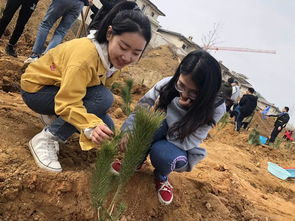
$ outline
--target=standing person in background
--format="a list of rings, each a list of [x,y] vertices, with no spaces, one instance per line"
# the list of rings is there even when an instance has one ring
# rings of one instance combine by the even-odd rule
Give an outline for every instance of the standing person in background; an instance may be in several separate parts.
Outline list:
[[[18,9],[19,8],[20,8],[19,15],[17,20],[16,25],[8,43],[5,49],[6,53],[11,56],[16,57],[17,57],[17,54],[15,50],[15,46],[23,32],[25,26],[34,11],[39,0],[7,0],[6,6],[4,10],[3,15],[0,21],[0,38],[1,38],[11,20]]]
[[[95,16],[95,15],[99,10],[99,9],[92,1],[91,3],[89,2],[90,9],[92,13],[90,16],[91,19],[93,20]]]
[[[97,11],[94,15],[91,22],[88,27],[89,33],[91,34],[88,36],[93,38],[100,25],[100,24],[109,11],[117,4],[123,1],[127,1],[125,0],[100,0],[102,6],[99,10],[98,8]],[[90,5],[93,5],[93,3],[90,3]],[[93,7],[94,6],[91,6],[91,10]]]
[[[236,80],[231,84],[232,86],[232,94],[231,99],[233,102],[233,104],[237,104],[237,102],[240,96],[240,88],[239,84],[237,80]]]
[[[265,116],[271,117],[275,117],[277,118],[275,122],[273,132],[272,130],[271,136],[268,142],[269,143],[274,143],[275,140],[278,135],[282,130],[282,129],[286,127],[286,126],[289,121],[290,117],[288,113],[289,111],[289,107],[284,107],[281,113],[276,115],[267,115]]]
[[[248,88],[248,89],[241,99],[238,106],[239,111],[236,117],[236,131],[239,131],[242,125],[243,120],[244,118],[249,116],[255,111],[257,104],[258,97],[254,95],[255,91],[253,88]]]
[[[92,21],[89,25],[89,30],[96,30],[98,29],[101,22],[108,12],[117,4],[123,1],[127,1],[125,0],[100,0],[102,6],[95,14]]]
[[[232,94],[233,90],[232,88],[232,84],[234,81],[234,79],[233,78],[229,78],[226,82],[222,83],[221,88],[221,94],[225,101],[226,107],[226,109],[227,113],[230,109],[233,103],[233,101],[231,99]]]
[[[151,26],[148,18],[139,10],[133,10],[138,6],[134,2],[126,1],[114,7],[104,20],[94,39],[84,38],[75,39],[64,43],[51,50],[35,62],[29,65],[21,78],[21,92],[24,102],[34,111],[40,114],[45,119],[47,124],[40,133],[36,134],[29,142],[29,147],[37,165],[41,168],[55,172],[61,172],[62,168],[58,159],[59,142],[64,142],[74,133],[80,133],[79,142],[82,150],[90,150],[105,140],[111,139],[114,127],[113,121],[107,113],[113,102],[113,96],[109,88],[114,81],[120,76],[120,69],[139,60],[151,38]]]
[[[31,56],[24,63],[30,63],[35,61],[44,53],[60,44],[68,31],[80,14],[84,5],[89,5],[89,2],[92,2],[94,0],[52,0],[50,5],[45,16],[40,24],[37,36],[33,47]],[[54,24],[61,17],[61,21],[55,30],[53,36],[46,49],[44,51],[44,45],[50,30]]]

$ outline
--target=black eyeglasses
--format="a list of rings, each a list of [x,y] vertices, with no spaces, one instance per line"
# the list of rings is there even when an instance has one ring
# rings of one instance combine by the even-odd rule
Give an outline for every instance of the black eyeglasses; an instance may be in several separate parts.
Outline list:
[[[186,91],[187,91],[188,98],[193,101],[196,100],[197,96],[196,92],[191,91],[186,89],[184,85],[181,85],[181,84],[178,80],[175,85],[175,88],[178,92],[183,93]]]

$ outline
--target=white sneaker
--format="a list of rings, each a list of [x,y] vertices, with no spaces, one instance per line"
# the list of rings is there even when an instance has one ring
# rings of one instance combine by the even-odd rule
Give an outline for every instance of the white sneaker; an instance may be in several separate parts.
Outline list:
[[[32,138],[29,143],[29,147],[32,154],[37,165],[41,168],[54,172],[61,172],[62,168],[58,160],[57,154],[59,151],[59,146],[58,142],[54,140],[55,136],[45,129],[43,129],[43,130]]]
[[[38,57],[31,57],[27,58],[24,62],[24,64],[29,64],[34,62],[38,60],[40,58]]]
[[[43,123],[44,126],[50,126],[53,122],[54,121],[58,118],[57,117],[56,115],[44,115],[40,114],[40,118],[42,123]]]

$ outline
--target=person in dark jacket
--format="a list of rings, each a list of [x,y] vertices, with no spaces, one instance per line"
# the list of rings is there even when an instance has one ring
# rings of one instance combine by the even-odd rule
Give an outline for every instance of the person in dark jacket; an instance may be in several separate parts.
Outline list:
[[[91,22],[89,25],[88,30],[98,30],[98,28],[101,22],[108,12],[118,3],[123,1],[125,0],[100,0],[101,4],[102,2],[102,6],[99,10],[97,7],[97,11],[96,13],[94,12],[95,10],[93,6],[91,6],[91,10],[95,13],[94,17],[93,17]]]
[[[93,2],[91,3],[89,3],[90,9],[93,14],[90,15],[91,20],[93,20],[96,14],[99,10],[99,8],[95,6]]]
[[[269,117],[277,117],[276,122],[275,120],[274,128],[271,134],[271,136],[268,142],[269,143],[274,143],[275,140],[278,135],[282,130],[284,128],[285,128],[290,118],[289,113],[288,115],[289,107],[284,107],[281,113],[276,115],[266,115]]]
[[[230,78],[226,81],[228,82],[223,82],[221,88],[221,94],[225,101],[226,107],[226,111],[228,112],[233,104],[233,102],[231,98],[232,94],[232,84],[234,83],[234,79],[232,78]]]
[[[15,46],[22,34],[25,26],[34,11],[39,0],[7,0],[7,2],[5,8],[3,12],[3,15],[0,21],[0,38],[1,38],[5,31],[8,25],[19,8],[21,8],[20,9],[17,21],[13,32],[8,44],[7,45],[5,49],[6,53],[11,56],[16,57],[17,57],[17,54],[15,50]]]
[[[258,97],[254,95],[255,91],[253,88],[248,88],[247,92],[246,93],[241,99],[239,103],[239,113],[237,114],[236,121],[236,130],[239,131],[242,125],[243,120],[244,118],[249,116],[255,111],[257,104]]]

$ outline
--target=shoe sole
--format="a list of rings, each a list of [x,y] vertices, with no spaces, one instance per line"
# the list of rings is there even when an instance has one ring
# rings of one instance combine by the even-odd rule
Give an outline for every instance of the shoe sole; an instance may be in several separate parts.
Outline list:
[[[171,202],[173,201],[173,194],[171,200],[169,201],[164,201],[160,195],[159,191],[157,194],[158,196],[159,202],[164,205],[168,205],[172,203]]]
[[[40,168],[44,169],[51,172],[61,172],[62,170],[62,168],[58,169],[52,168],[45,165],[40,161],[34,150],[32,146],[32,145],[31,141],[32,142],[30,139],[29,143],[29,147],[30,151],[33,156],[34,159],[36,163],[39,167]]]

